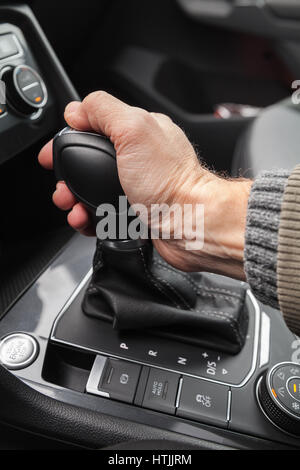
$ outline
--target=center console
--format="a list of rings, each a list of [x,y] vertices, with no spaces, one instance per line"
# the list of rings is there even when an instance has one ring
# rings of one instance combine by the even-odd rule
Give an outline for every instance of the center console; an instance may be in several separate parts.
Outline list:
[[[51,259],[15,298],[0,320],[0,397],[1,401],[0,420],[26,430],[86,446],[103,447],[114,442],[147,439],[174,440],[203,449],[208,442],[218,447],[249,449],[284,449],[300,447],[300,341],[287,328],[280,312],[259,303],[245,283],[210,274],[189,276],[172,269],[148,248],[139,246],[129,254],[118,245],[101,248],[101,257],[94,239],[75,234]],[[7,105],[1,108],[0,130],[3,134],[4,150],[0,158],[6,161],[41,138],[55,133],[62,123],[56,120],[66,102],[75,98],[76,94],[34,20],[27,10],[16,8],[13,13],[8,9],[3,12],[4,24],[0,25],[0,74],[6,85]],[[161,282],[165,296],[155,295],[146,282],[150,275],[149,267]],[[177,322],[177,329],[170,327],[170,319],[186,316],[189,328]],[[138,252],[145,256],[144,271],[136,274]],[[123,292],[115,281],[113,295],[111,279],[121,279],[124,287]],[[108,305],[113,309],[114,315],[108,315]],[[99,290],[106,301],[99,301]],[[177,296],[176,305],[168,302]],[[167,317],[166,323],[156,323]],[[194,301],[195,311],[189,307]],[[33,40],[38,37],[40,46]]]
[[[298,410],[299,342],[285,326],[281,313],[259,303],[248,289],[245,297],[250,320],[245,345],[239,353],[234,355],[215,350],[190,345],[142,332],[117,332],[109,323],[84,315],[81,305],[84,294],[92,273],[90,268],[94,251],[94,241],[76,235],[62,253],[22,297],[1,321],[2,349],[4,341],[12,340],[8,353],[13,355],[13,366],[7,365],[12,372],[36,390],[57,400],[138,423],[145,424],[196,438],[234,446],[268,448],[271,440],[278,446],[300,446],[297,436]],[[266,375],[273,380],[274,372],[281,374],[275,383],[261,387]],[[12,336],[20,332],[26,337],[15,342]],[[28,353],[30,360],[24,366],[24,356]],[[277,419],[276,407],[281,413],[281,421]],[[36,348],[27,342],[28,338],[35,343]],[[286,394],[286,402],[282,401],[281,393]]]

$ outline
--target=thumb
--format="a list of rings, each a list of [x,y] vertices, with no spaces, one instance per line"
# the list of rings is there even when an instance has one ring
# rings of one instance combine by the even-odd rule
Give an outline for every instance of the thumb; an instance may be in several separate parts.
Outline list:
[[[66,122],[72,127],[79,130],[93,130],[97,132],[102,133],[108,137],[116,146],[123,141],[125,136],[129,140],[140,137],[146,130],[148,122],[155,121],[152,115],[141,108],[131,107],[120,100],[103,91],[99,91],[89,94],[81,103],[73,102],[66,107],[65,114]]]

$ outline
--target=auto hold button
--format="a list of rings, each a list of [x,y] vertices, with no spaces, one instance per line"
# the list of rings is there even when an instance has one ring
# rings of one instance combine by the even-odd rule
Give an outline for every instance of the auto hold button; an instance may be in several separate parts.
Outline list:
[[[179,402],[179,406],[177,410],[177,415],[182,417],[220,426],[225,427],[227,426],[227,421],[229,394],[229,387],[203,380],[184,377]]]
[[[38,352],[38,346],[36,340],[31,336],[27,334],[23,333],[15,333],[7,336],[1,340],[0,345],[0,362],[9,369],[15,370],[20,369],[27,367],[34,362],[37,356]]]
[[[161,369],[151,368],[148,379],[145,393],[142,405],[143,407],[164,412],[166,413],[175,414],[176,399],[180,375],[176,373],[166,371]]]

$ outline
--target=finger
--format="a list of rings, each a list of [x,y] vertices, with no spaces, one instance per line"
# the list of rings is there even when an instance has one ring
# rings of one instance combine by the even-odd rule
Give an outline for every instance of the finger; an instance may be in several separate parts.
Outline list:
[[[51,140],[42,148],[38,156],[38,160],[41,165],[45,168],[48,169],[52,169],[53,167],[53,140]]]
[[[90,216],[88,212],[85,207],[80,203],[76,203],[73,207],[71,211],[69,212],[68,217],[68,223],[69,223],[71,227],[78,231],[82,231],[88,228],[91,223]]]
[[[92,129],[105,135],[110,138],[113,143],[119,138],[134,133],[135,136],[140,136],[145,129],[145,125],[148,119],[154,120],[153,119],[150,113],[140,108],[132,107],[109,94],[103,91],[98,91],[90,94],[82,101],[82,108],[86,114],[88,120]]]
[[[72,208],[77,202],[76,199],[64,182],[58,182],[56,187],[56,191],[53,194],[52,199],[55,205],[62,210],[68,210]]]
[[[71,102],[65,107],[64,117],[68,125],[73,128],[79,130],[92,130],[87,114],[83,107],[81,102]]]

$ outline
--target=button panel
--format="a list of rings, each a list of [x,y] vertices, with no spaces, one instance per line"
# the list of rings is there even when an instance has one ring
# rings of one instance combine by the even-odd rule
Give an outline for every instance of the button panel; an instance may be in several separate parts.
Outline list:
[[[182,417],[209,423],[215,424],[226,428],[228,419],[229,387],[207,381],[199,380],[187,377],[184,377],[183,379],[177,415]]]
[[[230,418],[231,392],[229,387],[200,379],[191,378],[159,368],[149,367],[123,360],[97,355],[86,386],[86,392],[108,398],[132,404],[157,411],[174,415],[184,418],[221,427],[227,427]]]

